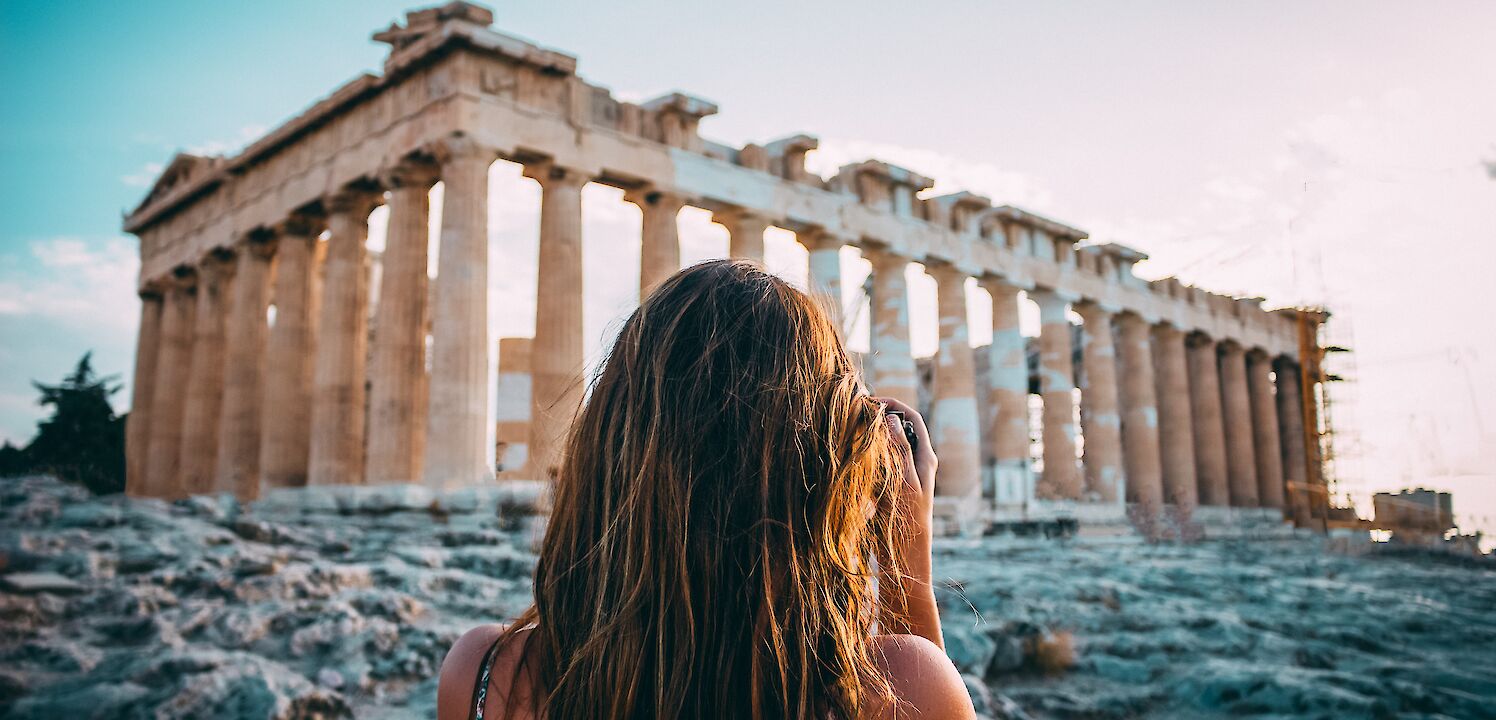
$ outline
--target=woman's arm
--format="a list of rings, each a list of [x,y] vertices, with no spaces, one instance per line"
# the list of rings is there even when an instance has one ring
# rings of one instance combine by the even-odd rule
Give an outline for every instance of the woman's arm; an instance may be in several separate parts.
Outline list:
[[[897,541],[895,566],[902,570],[902,575],[887,569],[880,578],[880,628],[883,633],[917,635],[943,649],[943,638],[932,585],[932,566],[931,551],[935,477],[938,463],[924,419],[913,408],[893,398],[877,397],[876,401],[884,403],[889,409],[902,412],[905,420],[913,424],[915,433],[915,446],[911,448],[897,417],[886,417],[891,438],[902,459],[903,491],[899,500],[900,510],[904,513],[904,532]]]

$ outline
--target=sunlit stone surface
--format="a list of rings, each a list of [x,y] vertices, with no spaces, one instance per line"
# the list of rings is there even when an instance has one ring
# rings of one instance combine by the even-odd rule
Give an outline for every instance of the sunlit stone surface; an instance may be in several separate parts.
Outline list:
[[[417,485],[277,489],[249,507],[224,496],[201,496],[170,504],[154,499],[97,498],[54,481],[28,478],[0,485],[0,699],[0,717],[32,719],[88,717],[343,718],[433,717],[437,667],[454,638],[475,624],[515,615],[529,600],[539,486],[525,481],[440,494]],[[1337,555],[1323,539],[1285,533],[1270,524],[1239,527],[1258,539],[1173,546],[1081,538],[1065,543],[1004,537],[937,541],[935,565],[947,650],[990,718],[1220,718],[1246,716],[1485,718],[1496,701],[1496,573],[1445,559]],[[1039,670],[1068,632],[1074,663],[1048,676]]]

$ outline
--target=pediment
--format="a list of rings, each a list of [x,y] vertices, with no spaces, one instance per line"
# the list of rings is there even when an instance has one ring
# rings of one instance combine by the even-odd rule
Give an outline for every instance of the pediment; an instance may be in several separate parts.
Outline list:
[[[166,167],[151,188],[149,192],[139,205],[137,210],[147,207],[170,194],[175,188],[192,183],[198,178],[205,176],[225,160],[220,157],[200,156],[187,153],[178,153]]]

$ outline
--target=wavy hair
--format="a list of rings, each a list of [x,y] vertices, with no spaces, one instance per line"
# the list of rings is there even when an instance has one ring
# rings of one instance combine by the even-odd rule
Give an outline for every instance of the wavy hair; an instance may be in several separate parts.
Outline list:
[[[557,720],[580,718],[849,718],[893,700],[888,682],[874,664],[870,644],[879,611],[874,582],[879,562],[890,572],[899,468],[879,404],[869,401],[834,323],[817,301],[751,262],[726,260],[702,263],[675,274],[645,300],[623,327],[568,435],[554,490],[554,501],[535,576],[535,603],[509,630],[534,625],[523,664],[535,689],[536,715]]]

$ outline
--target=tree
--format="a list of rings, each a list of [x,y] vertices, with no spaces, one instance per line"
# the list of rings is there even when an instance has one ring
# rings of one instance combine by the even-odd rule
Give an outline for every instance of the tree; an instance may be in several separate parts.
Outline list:
[[[0,447],[0,477],[12,477],[25,474],[29,467],[29,462],[24,451],[7,440]]]
[[[83,484],[96,494],[119,492],[124,489],[125,466],[124,445],[124,418],[116,415],[108,399],[120,389],[116,376],[98,377],[92,368],[91,352],[85,354],[74,369],[59,385],[47,385],[33,381],[33,385],[41,394],[38,404],[52,407],[51,417],[38,423],[38,433],[23,452],[30,472],[52,473],[62,479]]]

